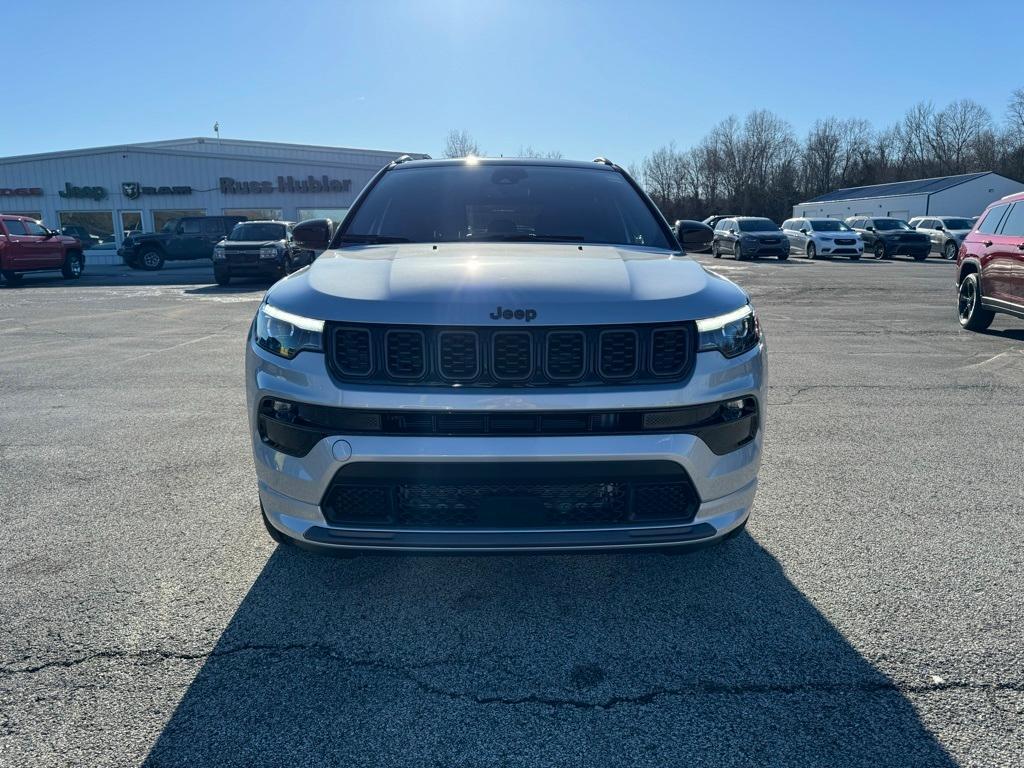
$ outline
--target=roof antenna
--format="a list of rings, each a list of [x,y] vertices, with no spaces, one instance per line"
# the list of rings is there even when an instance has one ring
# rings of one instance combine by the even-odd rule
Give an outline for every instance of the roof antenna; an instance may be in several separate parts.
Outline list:
[[[217,138],[218,144],[219,148],[221,143],[220,140],[220,134],[219,121],[215,121],[213,128]]]

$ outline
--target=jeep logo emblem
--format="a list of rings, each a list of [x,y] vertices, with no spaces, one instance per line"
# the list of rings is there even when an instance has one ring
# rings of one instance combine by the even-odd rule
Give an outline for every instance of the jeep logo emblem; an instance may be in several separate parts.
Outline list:
[[[537,318],[537,311],[534,309],[512,309],[504,308],[499,305],[494,312],[490,313],[490,318],[494,320],[525,320],[527,323]]]

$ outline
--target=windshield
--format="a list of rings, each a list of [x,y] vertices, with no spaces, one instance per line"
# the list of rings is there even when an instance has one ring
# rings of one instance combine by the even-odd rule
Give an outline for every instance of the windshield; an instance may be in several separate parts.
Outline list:
[[[971,220],[964,218],[948,218],[940,220],[946,228],[952,230],[968,230],[972,228],[973,224]]]
[[[810,223],[814,232],[830,232],[851,231],[849,227],[844,223],[838,220],[828,219],[823,219],[819,220],[811,220]]]
[[[399,169],[385,174],[360,205],[345,232],[338,236],[341,243],[497,241],[599,243],[673,249],[652,211],[623,175],[598,165],[594,169],[553,166],[481,163]]]
[[[771,231],[778,231],[779,227],[772,221],[766,218],[752,218],[748,219],[738,219],[738,226],[740,231],[748,232]]]
[[[173,234],[175,232],[179,219],[169,219],[165,224],[161,230],[162,232],[171,233]]]
[[[274,241],[286,239],[286,228],[284,224],[266,223],[242,223],[235,226],[228,237],[229,241]]]
[[[874,219],[873,224],[877,230],[908,230],[913,229],[905,222],[899,219],[884,218],[880,219]]]

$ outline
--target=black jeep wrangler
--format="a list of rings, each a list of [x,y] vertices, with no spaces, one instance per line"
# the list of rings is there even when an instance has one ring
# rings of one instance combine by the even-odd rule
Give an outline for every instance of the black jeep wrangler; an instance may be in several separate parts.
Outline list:
[[[166,260],[212,259],[214,246],[228,235],[236,224],[247,219],[243,216],[201,216],[170,219],[159,233],[133,233],[126,238],[117,253],[128,266],[148,270],[160,270]]]

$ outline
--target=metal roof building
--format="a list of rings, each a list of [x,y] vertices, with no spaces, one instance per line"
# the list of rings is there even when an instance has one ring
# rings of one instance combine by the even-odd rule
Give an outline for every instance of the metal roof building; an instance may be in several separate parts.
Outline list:
[[[404,152],[197,137],[0,158],[0,212],[24,214],[80,237],[89,249],[89,264],[117,264],[116,249],[128,231],[159,231],[168,220],[182,216],[231,214],[257,218],[296,220],[323,216],[340,218],[375,172]]]
[[[824,217],[844,219],[856,215],[889,216],[904,219],[924,215],[976,216],[980,214],[989,203],[1006,195],[1024,191],[1024,184],[993,172],[982,172],[834,190],[793,207],[793,217]]]

